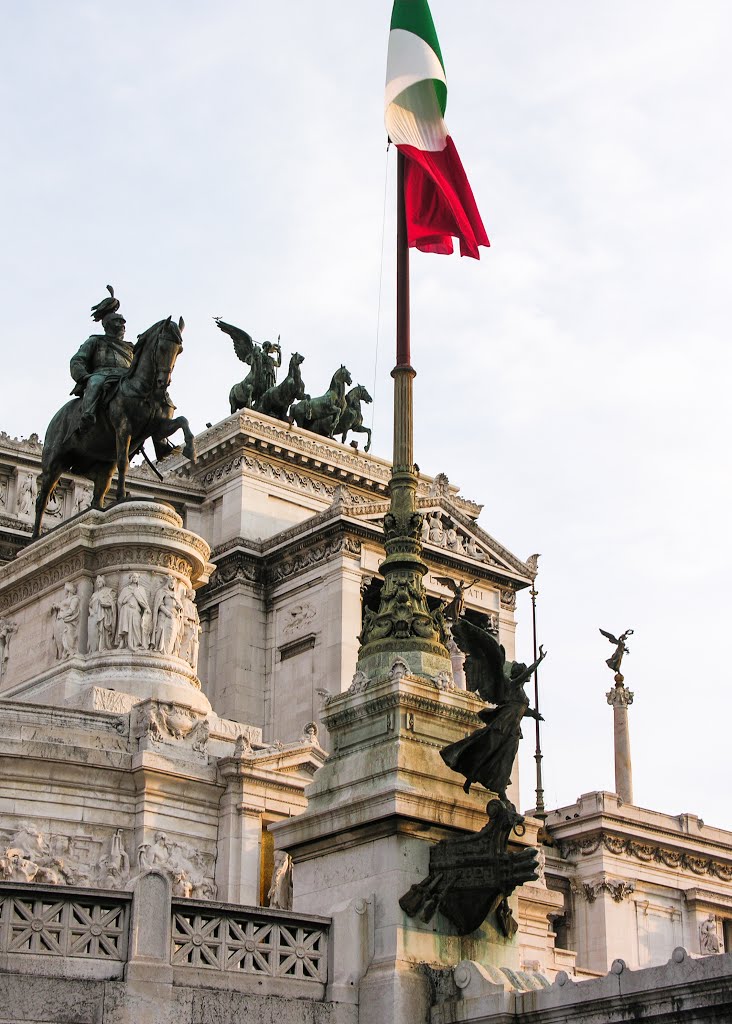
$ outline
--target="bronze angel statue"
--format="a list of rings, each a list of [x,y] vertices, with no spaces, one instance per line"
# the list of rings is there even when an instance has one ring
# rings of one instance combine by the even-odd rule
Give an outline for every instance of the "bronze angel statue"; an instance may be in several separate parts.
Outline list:
[[[465,601],[464,596],[466,592],[479,582],[479,578],[473,579],[469,584],[465,581],[457,581],[447,577],[435,577],[435,582],[441,583],[449,588],[455,597],[447,604],[444,610],[445,617],[455,622],[459,620],[463,614]]]
[[[251,366],[251,371],[246,378],[231,389],[229,397],[231,413],[235,413],[238,409],[249,408],[257,409],[262,396],[276,385],[276,370],[281,366],[281,351],[280,344],[267,341],[261,344],[255,342],[248,332],[214,317],[217,327],[232,338],[235,352],[239,359]]]
[[[464,666],[468,688],[477,692],[485,702],[496,706],[482,710],[478,713],[485,726],[476,730],[465,738],[442,749],[441,756],[448,766],[466,778],[464,788],[467,793],[473,783],[478,782],[510,806],[506,793],[521,737],[520,723],[524,716],[544,720],[530,705],[524,686],[546,655],[540,646],[540,656],[531,666],[507,660],[504,647],[486,630],[463,618],[453,625],[452,634],[457,644],[467,654]]]
[[[606,663],[611,670],[616,674],[620,674],[620,669],[624,654],[630,653],[625,643],[628,637],[634,633],[633,629],[626,630],[620,637],[616,637],[611,633],[600,628],[599,630],[612,644],[616,645],[616,649],[611,657],[606,659]]]

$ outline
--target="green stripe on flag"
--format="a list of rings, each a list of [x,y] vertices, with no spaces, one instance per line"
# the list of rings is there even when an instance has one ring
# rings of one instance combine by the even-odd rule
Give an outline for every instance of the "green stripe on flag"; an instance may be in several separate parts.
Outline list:
[[[390,29],[400,29],[413,33],[425,41],[436,54],[444,71],[444,63],[431,12],[427,0],[395,0],[393,8]],[[444,116],[447,100],[447,87],[442,81],[433,80],[441,110]]]

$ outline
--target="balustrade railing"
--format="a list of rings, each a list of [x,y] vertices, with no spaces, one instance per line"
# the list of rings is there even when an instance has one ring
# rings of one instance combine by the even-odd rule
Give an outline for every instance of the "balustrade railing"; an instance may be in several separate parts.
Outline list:
[[[58,886],[45,887],[33,884],[0,883],[0,952],[10,954],[21,953],[126,962],[131,893],[109,893]]]
[[[275,978],[289,978],[325,984],[327,977],[329,919],[309,916],[305,917],[291,912],[261,908],[243,908],[237,906],[182,899],[172,901],[172,946],[171,963],[175,966],[184,966]]]

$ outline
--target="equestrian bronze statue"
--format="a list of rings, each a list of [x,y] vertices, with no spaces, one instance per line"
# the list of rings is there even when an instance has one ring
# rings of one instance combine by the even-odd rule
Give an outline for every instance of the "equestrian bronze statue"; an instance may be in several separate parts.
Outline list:
[[[93,318],[102,323],[104,335],[91,335],[71,360],[71,374],[75,381],[74,397],[55,414],[47,428],[42,456],[42,471],[39,477],[33,538],[38,537],[47,503],[63,473],[70,472],[94,481],[92,508],[102,509],[115,469],[118,476],[116,496],[119,501],[126,497],[126,479],[130,457],[140,451],[145,440],[152,438],[158,459],[175,450],[164,440],[180,428],[184,432],[184,455],[195,463],[194,439],[186,417],[174,417],[175,408],[166,394],[175,362],[182,349],[183,318],[176,325],[170,317],[155,324],[139,336],[134,346],[124,341],[125,321],[119,313],[119,302],[109,287],[111,297],[93,307]]]

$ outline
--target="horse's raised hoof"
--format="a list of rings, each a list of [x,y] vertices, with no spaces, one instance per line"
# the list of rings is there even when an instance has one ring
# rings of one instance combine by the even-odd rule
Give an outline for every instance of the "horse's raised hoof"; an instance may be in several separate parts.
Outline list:
[[[197,458],[194,444],[191,441],[184,446],[183,450],[183,454],[192,464],[196,464]]]

